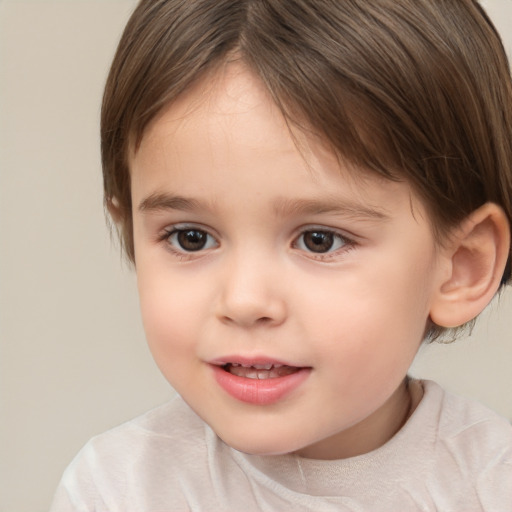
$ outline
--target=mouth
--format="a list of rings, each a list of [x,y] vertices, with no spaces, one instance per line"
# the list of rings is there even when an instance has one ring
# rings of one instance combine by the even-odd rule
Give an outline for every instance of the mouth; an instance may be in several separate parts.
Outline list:
[[[216,383],[231,397],[243,402],[254,405],[268,405],[273,404],[292,394],[295,390],[303,386],[308,379],[312,371],[312,367],[305,367],[295,366],[267,358],[246,358],[239,355],[221,360],[217,360],[210,363]]]
[[[221,366],[223,370],[233,375],[249,379],[256,379],[260,380],[271,379],[288,376],[301,370],[301,367],[295,367],[282,364],[256,364],[228,363]]]

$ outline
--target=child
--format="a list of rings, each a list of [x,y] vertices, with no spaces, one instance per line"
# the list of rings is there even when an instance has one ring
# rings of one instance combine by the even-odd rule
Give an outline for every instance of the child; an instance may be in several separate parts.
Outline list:
[[[149,346],[163,374],[180,395],[168,404],[90,441],[68,468],[55,497],[52,511],[435,511],[503,511],[512,509],[512,429],[508,422],[482,406],[451,395],[432,382],[411,380],[406,373],[421,343],[471,322],[510,279],[512,203],[512,88],[507,61],[497,33],[476,0],[143,0],[132,15],[119,45],[106,86],[102,114],[102,148],[106,205],[121,234],[123,245],[136,270],[143,319]]]

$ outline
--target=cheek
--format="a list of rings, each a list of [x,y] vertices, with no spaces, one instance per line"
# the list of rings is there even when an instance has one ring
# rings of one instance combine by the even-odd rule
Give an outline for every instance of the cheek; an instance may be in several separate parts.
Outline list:
[[[176,360],[190,348],[190,340],[194,338],[194,330],[198,324],[198,312],[200,308],[196,298],[202,296],[195,288],[193,281],[185,287],[164,272],[146,269],[143,271],[139,271],[137,276],[141,313],[148,344],[158,364],[164,359],[170,361]]]
[[[142,273],[138,277],[141,313],[148,346],[155,362],[163,375],[173,388],[180,393],[192,393],[199,392],[198,387],[202,381],[195,378],[197,374],[195,351],[200,321],[198,317],[199,306],[196,302],[197,293],[193,293],[193,286],[183,289],[170,279],[162,279],[161,275],[150,275]]]
[[[430,290],[424,276],[428,275],[429,261],[425,260],[421,268],[414,262],[407,269],[398,258],[390,258],[389,262],[379,261],[340,275],[335,279],[326,280],[321,286],[310,287],[316,292],[309,296],[308,304],[302,307],[309,310],[308,318],[312,321],[305,328],[312,339],[323,340],[323,347],[330,357],[339,360],[340,364],[348,360],[355,364],[347,366],[350,373],[356,368],[369,367],[382,368],[396,364],[407,365],[413,358],[421,342],[428,317]],[[297,290],[296,296],[300,296]]]

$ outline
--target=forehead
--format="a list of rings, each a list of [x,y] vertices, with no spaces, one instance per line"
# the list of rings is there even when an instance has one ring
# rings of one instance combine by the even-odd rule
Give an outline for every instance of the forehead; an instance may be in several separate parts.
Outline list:
[[[263,83],[242,61],[225,63],[202,77],[158,113],[144,131],[141,146],[156,146],[163,135],[171,142],[176,140],[172,135],[179,137],[189,135],[194,132],[199,136],[215,139],[221,129],[226,136],[229,131],[239,145],[243,142],[243,135],[253,123],[254,127],[250,132],[254,145],[264,141],[265,133],[259,132],[254,122],[256,118],[270,117],[278,129],[287,128],[287,124]],[[284,150],[282,137],[274,137],[276,148]],[[266,136],[265,144],[269,143],[271,138]],[[243,133],[237,130],[243,127]]]
[[[215,142],[222,137],[231,139],[233,146],[254,150],[259,147],[265,147],[265,151],[274,151],[281,154],[292,153],[301,159],[301,166],[307,166],[313,171],[317,166],[315,160],[330,161],[329,167],[337,167],[338,171],[346,173],[347,177],[362,180],[374,178],[373,173],[356,168],[346,161],[340,166],[339,159],[320,136],[316,135],[307,122],[301,122],[301,126],[285,118],[260,78],[253,73],[242,61],[228,62],[202,77],[155,116],[144,131],[141,143],[136,150],[132,147],[129,156],[131,170],[135,167],[132,162],[143,159],[149,153],[155,153],[164,149],[179,148],[183,153],[200,139],[210,141],[212,150]],[[184,144],[186,138],[190,144]]]
[[[241,62],[233,62],[204,77],[162,111],[148,126],[138,149],[131,157],[132,190],[135,208],[149,198],[166,195],[208,196],[209,203],[226,201],[229,189],[252,192],[251,201],[256,200],[258,190],[274,191],[274,205],[292,204],[295,199],[302,198],[317,204],[322,201],[331,205],[342,198],[353,207],[357,203],[368,211],[386,213],[388,201],[399,191],[410,208],[415,201],[409,187],[404,183],[391,181],[341,160],[314,134],[287,122],[263,83]]]

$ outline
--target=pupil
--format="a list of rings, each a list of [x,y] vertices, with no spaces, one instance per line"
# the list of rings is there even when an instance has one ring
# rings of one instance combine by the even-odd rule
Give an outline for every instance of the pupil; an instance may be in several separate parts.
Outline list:
[[[198,230],[186,230],[178,233],[178,240],[181,247],[186,250],[190,251],[194,251],[201,250],[206,245],[207,237],[206,233]]]
[[[333,237],[332,233],[324,232],[317,232],[313,231],[305,233],[304,238],[304,242],[306,246],[310,251],[319,253],[327,251],[332,248],[333,242]]]

